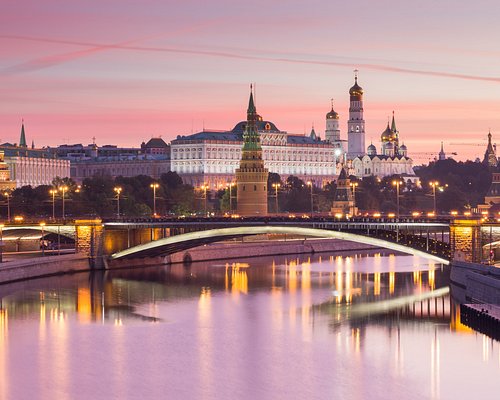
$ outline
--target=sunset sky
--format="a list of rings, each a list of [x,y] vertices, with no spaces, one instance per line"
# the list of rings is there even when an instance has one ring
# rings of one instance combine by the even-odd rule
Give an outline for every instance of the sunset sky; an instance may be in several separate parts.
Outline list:
[[[250,82],[256,82],[256,100],[258,113],[290,133],[310,132],[312,123],[323,137],[331,97],[341,118],[341,136],[345,139],[348,113],[348,90],[353,82],[353,69],[359,69],[359,82],[365,91],[366,141],[377,145],[389,115],[394,109],[400,134],[414,160],[423,162],[434,156],[443,140],[447,153],[458,152],[457,159],[483,157],[488,128],[500,145],[500,1],[421,0],[417,2],[395,1],[283,1],[260,1],[214,0],[208,1],[132,0],[1,0],[0,12],[0,141],[17,142],[23,117],[28,141],[34,139],[37,146],[92,142],[93,135],[99,145],[111,143],[138,147],[142,141],[160,135],[166,140],[203,129],[230,129],[245,116]]]

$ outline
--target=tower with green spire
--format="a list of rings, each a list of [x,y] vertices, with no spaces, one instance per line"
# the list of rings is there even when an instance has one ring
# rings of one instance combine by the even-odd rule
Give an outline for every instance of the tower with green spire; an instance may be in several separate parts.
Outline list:
[[[24,121],[22,121],[22,125],[21,132],[20,136],[19,147],[27,148],[26,136],[25,135]]]
[[[247,121],[243,137],[242,156],[240,162],[240,167],[235,171],[237,187],[237,212],[241,215],[267,215],[268,209],[267,191],[268,169],[265,168],[262,153],[262,148],[260,142],[260,136],[257,127],[258,116],[254,101],[252,86],[251,87],[249,102],[247,113]]]

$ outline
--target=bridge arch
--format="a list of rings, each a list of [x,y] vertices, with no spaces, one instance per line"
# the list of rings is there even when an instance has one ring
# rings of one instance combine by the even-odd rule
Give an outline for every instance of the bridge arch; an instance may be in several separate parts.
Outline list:
[[[151,257],[170,254],[196,247],[205,244],[212,243],[232,238],[264,234],[287,234],[321,238],[327,238],[345,240],[373,246],[380,247],[432,260],[447,265],[449,264],[449,260],[435,255],[400,244],[382,239],[346,232],[321,229],[289,226],[248,226],[246,227],[234,227],[192,232],[161,239],[144,244],[139,245],[115,253],[111,255],[111,260],[146,257]]]

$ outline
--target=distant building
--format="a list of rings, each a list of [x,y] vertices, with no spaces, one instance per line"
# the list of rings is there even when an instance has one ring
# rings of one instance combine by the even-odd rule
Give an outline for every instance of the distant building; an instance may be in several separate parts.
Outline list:
[[[441,147],[440,151],[438,155],[438,161],[441,161],[446,160],[446,155],[444,151],[443,142],[441,142]]]
[[[0,150],[0,191],[11,190],[16,188],[16,184],[15,181],[11,180],[10,171],[10,170],[4,158],[4,152]]]
[[[50,150],[60,157],[69,160],[71,164],[70,176],[75,182],[80,183],[86,178],[97,176],[107,176],[114,178],[118,176],[129,177],[144,175],[150,176],[155,179],[159,179],[162,174],[170,171],[170,146],[160,138],[153,138],[146,143],[142,143],[140,148],[126,147],[120,147],[113,145],[105,145],[100,147],[93,143],[85,146],[81,144],[62,145]]]
[[[0,144],[0,151],[3,151],[5,163],[8,167],[10,175],[10,180],[15,182],[16,188],[28,186],[36,187],[42,185],[51,185],[54,178],[58,177],[62,178],[69,177],[70,173],[70,161],[58,158],[47,149],[36,149],[33,142],[30,149],[27,145],[24,125],[24,121],[21,130],[19,145],[8,143]]]
[[[348,152],[347,156],[351,161],[357,157],[362,157],[365,153],[365,121],[363,115],[363,89],[358,84],[357,69],[355,72],[355,84],[349,89],[350,99],[348,127]]]

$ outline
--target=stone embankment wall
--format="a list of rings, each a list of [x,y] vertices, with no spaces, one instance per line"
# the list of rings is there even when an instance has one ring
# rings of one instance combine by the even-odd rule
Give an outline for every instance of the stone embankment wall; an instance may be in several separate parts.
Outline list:
[[[454,291],[458,296],[457,300],[463,303],[468,302],[479,303],[500,304],[500,268],[480,264],[457,261],[453,261],[450,277],[451,282],[457,287]]]
[[[9,261],[0,264],[0,284],[47,276],[85,271],[90,269],[89,259],[86,255],[78,254],[68,254],[70,255],[52,256],[31,258]]]

